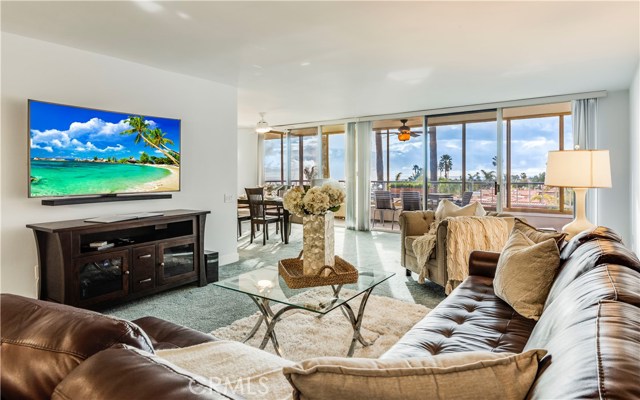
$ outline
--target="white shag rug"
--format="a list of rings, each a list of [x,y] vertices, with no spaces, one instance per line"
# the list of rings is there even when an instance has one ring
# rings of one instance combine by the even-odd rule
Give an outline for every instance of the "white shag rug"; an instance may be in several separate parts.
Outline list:
[[[292,361],[301,361],[309,358],[325,356],[346,356],[351,343],[353,331],[350,323],[340,309],[334,309],[320,318],[316,318],[319,314],[302,310],[290,310],[276,323],[275,328],[278,340],[283,350],[283,357]],[[378,358],[402,337],[413,325],[426,316],[430,309],[419,304],[409,303],[391,298],[372,294],[368,299],[360,332],[366,341],[373,342],[371,346],[363,347],[358,341],[353,357],[362,358]],[[261,313],[257,312],[251,316],[238,320],[227,326],[215,330],[210,333],[220,339],[242,341],[258,320]],[[300,299],[321,297],[327,299],[331,298],[331,292],[326,289],[313,289],[300,295]],[[258,348],[264,336],[266,330],[264,322],[257,333],[246,344]],[[356,316],[362,299],[362,294],[348,302]],[[264,349],[275,354],[271,340]],[[275,312],[283,306],[272,302],[272,308]],[[349,291],[344,289],[342,295]]]

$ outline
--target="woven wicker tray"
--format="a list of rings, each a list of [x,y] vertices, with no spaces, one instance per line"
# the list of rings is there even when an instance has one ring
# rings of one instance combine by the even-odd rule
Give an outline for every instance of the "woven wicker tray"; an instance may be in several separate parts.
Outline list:
[[[278,266],[279,274],[282,276],[289,288],[295,289],[318,286],[347,284],[350,283],[356,283],[358,280],[358,270],[352,265],[340,257],[335,256],[335,264],[333,267],[325,266],[323,270],[330,269],[331,271],[328,276],[307,276],[303,275],[303,261],[300,257],[302,254],[298,258],[286,259],[280,260]]]

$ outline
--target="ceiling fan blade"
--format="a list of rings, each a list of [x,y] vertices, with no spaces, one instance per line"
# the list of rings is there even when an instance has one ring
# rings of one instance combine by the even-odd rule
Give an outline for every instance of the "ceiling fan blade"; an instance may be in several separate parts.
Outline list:
[[[421,133],[412,132],[410,133],[411,137],[420,137],[421,135]]]

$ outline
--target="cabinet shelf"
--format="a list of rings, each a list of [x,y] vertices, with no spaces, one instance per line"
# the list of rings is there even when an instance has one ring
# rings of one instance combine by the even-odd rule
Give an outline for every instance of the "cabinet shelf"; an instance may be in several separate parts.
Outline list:
[[[177,286],[196,282],[201,286],[206,285],[204,262],[204,228],[207,211],[173,210],[163,212],[163,216],[101,224],[78,220],[26,225],[34,231],[38,250],[41,287],[39,298],[80,307],[94,308],[110,303],[120,302],[169,289]],[[112,247],[100,250],[89,247],[90,242],[103,242],[114,243]]]

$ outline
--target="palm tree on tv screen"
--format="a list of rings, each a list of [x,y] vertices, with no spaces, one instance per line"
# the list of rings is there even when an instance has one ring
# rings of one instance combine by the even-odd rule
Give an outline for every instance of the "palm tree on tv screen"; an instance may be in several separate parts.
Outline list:
[[[148,136],[151,143],[157,147],[166,150],[163,153],[177,165],[180,162],[173,156],[178,153],[168,147],[167,148],[167,144],[175,144],[171,139],[164,137],[168,134],[158,128],[154,128],[148,132]]]
[[[167,138],[164,138],[165,134],[159,129],[155,128],[152,132],[149,128],[149,124],[144,121],[143,117],[139,116],[131,116],[124,122],[127,122],[131,128],[127,130],[120,132],[121,135],[128,135],[135,134],[134,143],[137,144],[142,140],[146,146],[152,147],[158,150],[176,165],[180,164],[166,149],[166,143],[173,144],[173,141]],[[159,131],[156,133],[152,134],[153,131]],[[159,146],[165,146],[163,148]]]

